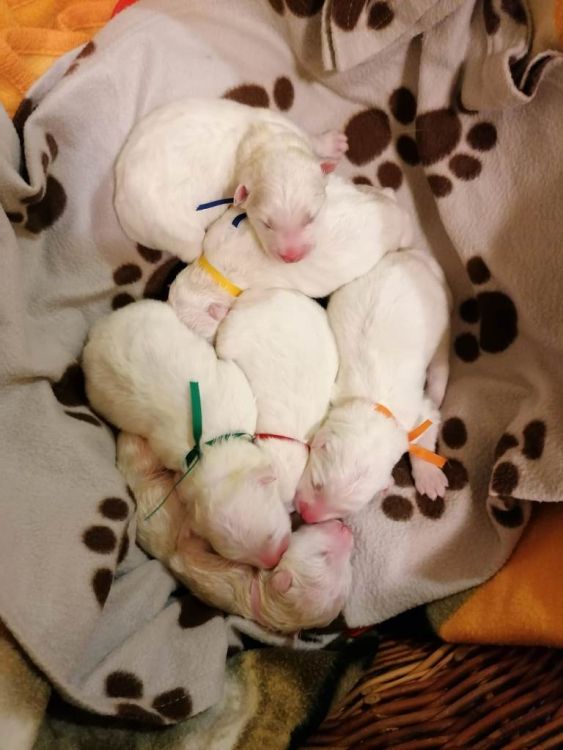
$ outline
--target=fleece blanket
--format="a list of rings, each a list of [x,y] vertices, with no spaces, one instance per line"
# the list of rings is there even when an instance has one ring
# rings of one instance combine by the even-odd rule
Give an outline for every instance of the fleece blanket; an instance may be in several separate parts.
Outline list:
[[[415,494],[406,459],[395,470],[395,485],[355,519],[354,589],[344,612],[344,624],[354,628],[378,623],[406,609],[468,590],[493,575],[507,559],[529,520],[530,501],[555,502],[561,498],[561,393],[558,363],[562,345],[559,292],[561,219],[558,213],[560,96],[561,72],[556,53],[535,50],[529,13],[521,2],[458,0],[415,0],[400,3],[243,0],[234,15],[229,1],[143,1],[122,12],[85,47],[60,58],[23,101],[12,124],[1,119],[0,187],[2,256],[0,411],[3,429],[0,615],[10,632],[65,699],[84,709],[140,722],[173,723],[202,712],[202,722],[228,700],[237,665],[224,666],[228,645],[239,648],[261,633],[205,607],[180,590],[161,566],[134,547],[133,503],[115,467],[113,433],[87,408],[78,358],[89,326],[97,317],[143,296],[163,298],[178,263],[157,249],[134,245],[122,234],[112,209],[113,161],[132,124],[157,105],[188,95],[227,96],[246,103],[277,107],[311,131],[341,126],[351,140],[344,175],[392,188],[417,219],[417,244],[432,251],[444,266],[456,301],[451,381],[445,405],[440,449],[448,458],[449,493],[443,502]],[[322,682],[303,678],[317,654],[311,651],[297,659],[298,696],[323,693]],[[293,712],[293,729],[267,736],[273,747],[286,747],[295,728],[311,722]],[[243,664],[254,658],[265,676],[276,657],[260,660],[259,653],[237,657]],[[240,744],[248,714],[240,722],[222,746]],[[277,671],[290,686],[292,670],[286,667]],[[279,696],[287,707],[294,696],[281,689]],[[39,739],[49,748],[49,723]],[[314,635],[307,640],[321,646],[325,640]]]

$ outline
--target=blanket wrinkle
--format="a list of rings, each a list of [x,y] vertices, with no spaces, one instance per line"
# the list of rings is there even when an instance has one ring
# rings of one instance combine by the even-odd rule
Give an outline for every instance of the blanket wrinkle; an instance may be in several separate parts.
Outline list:
[[[115,463],[114,435],[90,409],[81,387],[80,355],[89,325],[100,316],[143,297],[164,298],[179,261],[154,248],[137,245],[124,236],[113,210],[113,163],[132,125],[153,108],[184,96],[226,96],[251,105],[270,105],[312,132],[341,127],[351,146],[341,172],[357,182],[391,188],[416,219],[416,245],[434,254],[445,268],[454,298],[451,373],[438,449],[446,457],[447,497],[433,501],[415,492],[407,456],[396,467],[393,486],[350,521],[355,534],[354,584],[343,615],[347,629],[369,626],[422,604],[440,634],[452,639],[561,643],[561,624],[542,612],[562,602],[554,574],[541,587],[532,560],[546,540],[548,570],[558,570],[562,553],[549,536],[559,530],[562,477],[561,300],[560,138],[562,70],[556,49],[539,47],[519,3],[411,0],[381,3],[375,19],[368,4],[343,23],[339,3],[241,0],[234,15],[227,0],[142,0],[116,15],[88,44],[61,57],[26,93],[13,123],[0,115],[0,243],[0,320],[0,419],[5,437],[1,456],[0,619],[66,702],[105,717],[103,730],[91,715],[88,730],[52,714],[23,721],[26,750],[39,730],[38,749],[52,750],[61,735],[70,749],[90,730],[100,746],[127,747],[132,738],[119,721],[166,726],[147,736],[146,748],[210,747],[220,735],[224,748],[251,747],[285,706],[284,730],[266,735],[272,748],[287,748],[294,728],[319,721],[340,685],[361,671],[361,660],[351,661],[348,673],[336,651],[354,643],[347,636],[303,634],[290,645],[252,624],[225,617],[189,596],[173,597],[177,585],[159,562],[149,560],[134,544],[134,505]],[[524,580],[532,613],[511,623],[502,604]],[[260,643],[292,647],[241,652],[226,664],[226,654]],[[30,182],[18,160],[16,126],[23,140]],[[525,557],[508,559],[528,526]],[[513,73],[520,59],[530,71],[521,79]],[[534,56],[551,61],[537,68],[529,85]],[[0,736],[9,719],[0,703]],[[0,679],[17,680],[0,665]],[[544,506],[529,522],[532,503]],[[329,697],[321,673],[333,680]]]

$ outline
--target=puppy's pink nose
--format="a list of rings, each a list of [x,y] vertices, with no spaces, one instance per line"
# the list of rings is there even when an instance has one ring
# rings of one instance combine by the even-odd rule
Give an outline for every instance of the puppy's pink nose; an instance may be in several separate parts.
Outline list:
[[[280,252],[280,258],[286,263],[294,263],[299,261],[310,251],[311,247],[310,245],[305,245],[299,246],[285,248],[281,254]]]
[[[310,524],[315,523],[319,520],[320,514],[322,510],[320,504],[310,504],[302,503],[296,508],[305,522]]]

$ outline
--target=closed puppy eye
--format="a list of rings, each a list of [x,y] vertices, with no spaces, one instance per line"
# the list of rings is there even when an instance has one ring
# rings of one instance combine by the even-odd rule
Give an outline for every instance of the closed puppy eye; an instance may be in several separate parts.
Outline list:
[[[263,225],[268,229],[271,230],[272,228],[271,224],[263,220],[262,221]]]
[[[319,482],[315,482],[317,483],[313,483],[312,487],[315,492],[319,492],[322,490],[323,486],[323,484]]]

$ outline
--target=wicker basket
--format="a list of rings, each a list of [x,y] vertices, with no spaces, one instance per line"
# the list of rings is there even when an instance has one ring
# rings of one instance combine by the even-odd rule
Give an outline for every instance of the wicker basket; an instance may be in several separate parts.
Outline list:
[[[545,648],[523,648],[455,645],[388,638],[383,639],[374,667],[356,688],[330,715],[305,747],[318,750],[370,750],[393,748],[404,750],[432,750],[436,748],[470,748],[474,750],[548,750],[563,749],[563,652]]]

